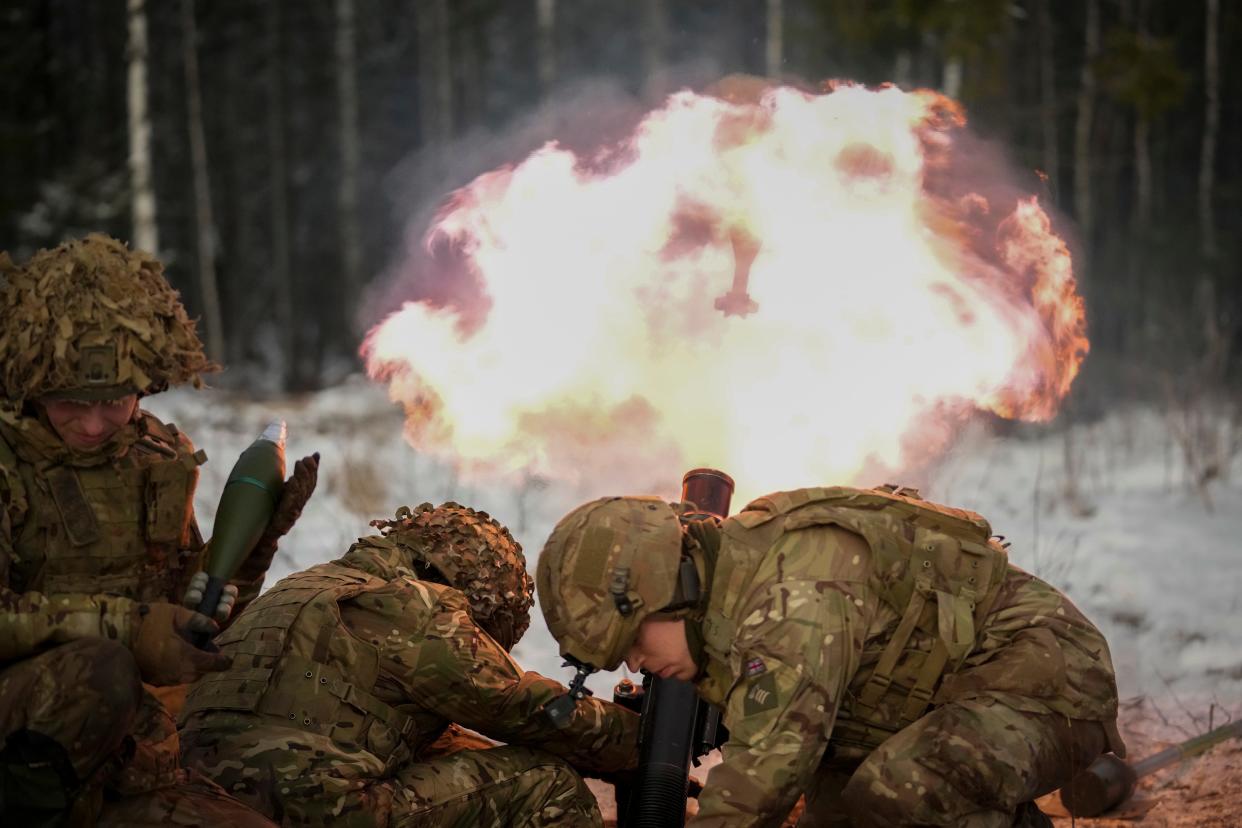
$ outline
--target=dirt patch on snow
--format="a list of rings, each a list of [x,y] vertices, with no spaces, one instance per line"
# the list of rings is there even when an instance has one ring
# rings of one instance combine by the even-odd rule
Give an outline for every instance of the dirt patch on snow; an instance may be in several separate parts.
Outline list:
[[[1065,813],[1056,794],[1041,800],[1040,805],[1052,818],[1057,828],[1129,828],[1136,825],[1145,828],[1236,828],[1242,825],[1242,739],[1235,738],[1217,745],[1200,756],[1183,760],[1140,780],[1133,798],[1114,811],[1097,818],[1072,818]],[[1140,698],[1123,707],[1121,724],[1129,752],[1128,761],[1133,763],[1235,719],[1238,712],[1217,708],[1193,717],[1187,711],[1178,716],[1168,716],[1167,706]]]

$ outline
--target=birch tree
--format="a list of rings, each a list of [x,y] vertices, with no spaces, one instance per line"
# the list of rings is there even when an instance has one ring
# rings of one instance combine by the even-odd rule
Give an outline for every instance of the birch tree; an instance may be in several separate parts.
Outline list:
[[[666,6],[664,0],[642,0],[641,38],[643,65],[644,89],[649,98],[666,92],[665,66],[667,59],[668,22]]]
[[[783,71],[784,31],[784,19],[783,0],[766,0],[766,32],[765,53],[766,73],[769,78],[775,79],[780,77]]]
[[[555,36],[556,20],[556,0],[536,0],[537,48],[537,74],[541,91],[545,95],[549,93],[556,79],[557,60]]]
[[[152,175],[151,122],[148,106],[148,85],[147,81],[148,47],[146,7],[145,0],[127,0],[128,33],[127,56],[127,98],[129,153],[128,161],[131,189],[132,242],[134,247],[158,255],[159,245],[156,203]]]
[[[212,206],[208,160],[203,122],[201,87],[197,54],[197,31],[194,0],[181,0],[181,13],[187,120],[192,170],[195,210],[197,269],[204,316],[207,353],[212,358],[221,362],[225,358],[222,316],[215,264],[216,230]]]

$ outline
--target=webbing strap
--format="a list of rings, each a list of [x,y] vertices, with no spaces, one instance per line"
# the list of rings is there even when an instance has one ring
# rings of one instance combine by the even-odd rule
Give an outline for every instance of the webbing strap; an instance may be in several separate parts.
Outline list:
[[[943,640],[937,639],[919,671],[918,677],[907,698],[901,712],[899,728],[903,728],[920,718],[930,703],[937,683],[942,675],[948,660],[948,649]]]
[[[920,578],[899,624],[877,663],[875,668],[867,683],[859,694],[859,704],[869,709],[874,710],[892,682],[892,674],[908,642],[916,627],[927,600],[927,593],[930,589],[930,583],[924,579]]]
[[[288,696],[295,699],[300,693],[308,693],[321,689],[341,701],[379,720],[398,733],[404,738],[408,738],[414,731],[415,719],[405,714],[366,691],[345,680],[338,670],[328,665],[290,654],[282,660],[280,684],[288,684],[294,692]],[[306,689],[298,688],[298,682],[306,682]]]

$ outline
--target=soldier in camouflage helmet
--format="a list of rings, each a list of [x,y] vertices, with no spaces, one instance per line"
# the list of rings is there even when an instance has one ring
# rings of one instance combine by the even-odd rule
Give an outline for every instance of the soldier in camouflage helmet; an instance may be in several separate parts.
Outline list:
[[[107,793],[108,804],[99,817],[104,824],[181,824],[188,814],[227,816],[241,825],[270,823],[179,767],[175,721],[150,688],[172,688],[229,663],[227,658],[189,646],[187,632],[213,632],[217,623],[182,606],[193,575],[202,567],[203,547],[191,506],[199,466],[206,458],[183,433],[139,408],[139,398],[178,384],[201,385],[200,373],[213,369],[176,294],[164,279],[159,261],[104,236],[92,235],[37,254],[20,266],[0,252],[0,596],[0,815],[15,823],[56,822],[69,810],[79,822],[95,818]],[[313,486],[315,468],[302,463],[264,539],[217,609],[217,621],[257,595],[280,533],[292,523]]]
[[[562,684],[521,669],[507,653],[527,629],[533,589],[520,548],[506,529],[487,514],[452,503],[398,510],[395,520],[375,521],[382,533],[359,540],[342,558],[287,577],[254,602],[216,641],[234,660],[232,669],[204,677],[192,688],[182,719],[183,759],[250,804],[285,825],[394,826],[581,826],[602,824],[595,800],[572,765],[588,771],[613,772],[633,767],[637,752],[637,715],[611,704],[586,697],[573,708],[565,729],[554,728],[543,707],[566,692]],[[453,722],[510,744],[433,755],[432,747]]]
[[[1056,788],[1106,750],[1125,751],[1116,730],[1117,692],[1108,647],[1100,632],[1056,589],[1013,566],[982,516],[926,502],[913,490],[890,487],[876,489],[820,488],[778,493],[756,500],[727,521],[680,521],[677,508],[652,498],[607,498],[583,505],[558,522],[539,559],[537,581],[545,618],[566,657],[589,669],[613,669],[624,659],[630,668],[695,682],[702,698],[722,707],[729,735],[721,764],[711,771],[692,825],[780,825],[801,793],[808,797],[802,824],[867,826],[1052,825],[1031,800]],[[691,561],[699,584],[677,578],[682,560]]]

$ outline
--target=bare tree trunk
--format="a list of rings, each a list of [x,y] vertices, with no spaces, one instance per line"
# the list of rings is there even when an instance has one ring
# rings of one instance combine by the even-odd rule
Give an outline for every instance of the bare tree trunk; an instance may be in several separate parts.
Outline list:
[[[897,52],[894,62],[893,77],[894,83],[902,88],[909,89],[913,84],[913,57],[910,49],[902,49]]]
[[[948,56],[944,63],[942,79],[942,90],[946,96],[956,100],[960,99],[961,94],[963,70],[963,62],[960,56]]]
[[[542,94],[548,94],[556,79],[557,61],[555,37],[556,7],[556,0],[536,0],[537,32],[537,73]]]
[[[1057,96],[1055,77],[1055,50],[1054,29],[1050,8],[1050,0],[1039,0],[1038,13],[1040,82],[1042,126],[1042,149],[1044,170],[1053,201],[1057,200],[1059,165]]]
[[[269,153],[269,174],[272,263],[272,276],[275,292],[275,308],[281,354],[284,387],[288,388],[297,374],[296,366],[297,358],[292,277],[287,186],[288,182],[284,110],[285,104],[283,69],[282,0],[267,0],[267,56],[267,133]]]
[[[358,184],[360,160],[355,17],[354,0],[336,0],[336,32],[335,45],[337,69],[337,90],[340,124],[341,174],[338,193],[338,225],[340,230],[344,284],[344,299],[342,306],[344,329],[347,335],[353,331],[355,302],[362,292],[362,262],[358,210]]]
[[[1151,226],[1153,195],[1151,150],[1151,116],[1140,108],[1136,113],[1134,138],[1135,180],[1135,211],[1133,219],[1139,240],[1145,238]],[[1146,48],[1150,40],[1150,33],[1148,29],[1149,7],[1145,0],[1139,0],[1137,15],[1137,34],[1141,45]],[[1129,13],[1123,6],[1123,14]]]
[[[1217,143],[1220,121],[1219,14],[1219,0],[1205,0],[1205,114],[1201,150],[1198,188],[1201,270],[1198,294],[1206,344],[1206,368],[1215,380],[1223,374],[1232,336],[1230,331],[1223,331],[1216,305],[1216,270],[1217,246],[1213,200]]]
[[[641,25],[644,78],[644,90],[648,98],[654,98],[668,92],[665,68],[667,59],[668,26],[667,11],[664,0],[643,0]]]
[[[1140,112],[1136,117],[1134,134],[1135,182],[1135,211],[1132,222],[1139,239],[1143,238],[1151,227],[1153,194],[1152,181],[1151,140],[1151,120]]]
[[[1091,176],[1091,141],[1096,90],[1094,63],[1099,51],[1100,34],[1099,13],[1099,0],[1086,0],[1086,27],[1084,55],[1078,96],[1075,138],[1074,196],[1076,213],[1084,243],[1089,247],[1092,236],[1093,226]]]
[[[1205,80],[1205,115],[1202,139],[1198,187],[1198,210],[1200,222],[1200,249],[1205,263],[1209,269],[1217,254],[1217,247],[1213,201],[1217,143],[1220,120],[1219,22],[1219,0],[1205,0],[1206,7],[1204,76]]]
[[[450,51],[449,11],[446,0],[424,0],[419,6],[418,28],[420,55],[420,70],[423,77],[420,86],[420,110],[423,123],[424,142],[429,146],[441,148],[447,145],[453,135],[453,80]]]
[[[487,106],[486,98],[488,91],[486,81],[485,50],[482,42],[483,34],[480,25],[460,26],[453,49],[456,58],[452,63],[457,72],[459,129],[472,127],[484,122]]]
[[[148,103],[147,69],[148,45],[145,0],[127,0],[128,30],[127,58],[128,66],[127,98],[129,150],[128,162],[131,182],[131,199],[132,243],[134,247],[158,255],[159,247],[156,203],[152,178],[151,126]]]
[[[192,169],[195,207],[197,266],[204,316],[208,355],[215,360],[224,360],[224,341],[221,308],[215,265],[216,229],[213,215],[208,162],[202,113],[201,89],[197,56],[197,32],[194,0],[181,0],[181,13],[188,129]]]
[[[783,0],[766,0],[766,42],[765,55],[766,75],[770,78],[776,79],[782,75],[784,54],[783,53],[784,17]]]

